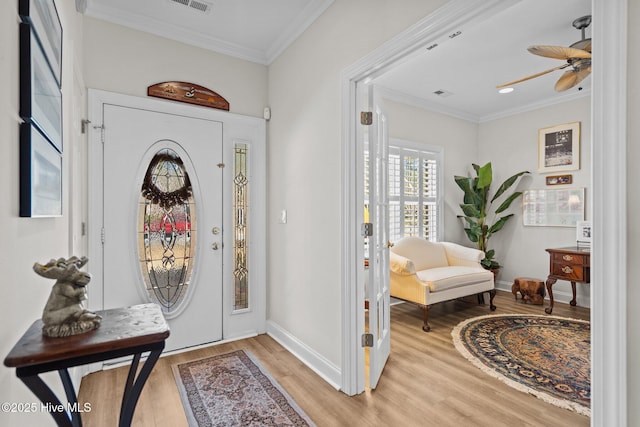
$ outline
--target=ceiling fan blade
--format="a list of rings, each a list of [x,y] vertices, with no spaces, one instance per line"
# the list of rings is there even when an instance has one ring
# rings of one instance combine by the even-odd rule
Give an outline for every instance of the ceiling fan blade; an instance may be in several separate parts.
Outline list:
[[[540,72],[523,78],[516,80],[503,84],[496,86],[496,88],[501,88],[509,86],[528,80],[547,74],[557,70],[563,69],[569,66],[571,64],[564,64],[557,67]]]
[[[564,73],[556,83],[555,90],[559,92],[567,90],[577,85],[589,75],[591,71],[591,65],[578,70],[569,70]]]
[[[574,43],[569,47],[572,48],[586,51],[590,53],[592,52],[592,43],[591,38],[587,38]]]
[[[578,58],[587,59],[591,58],[591,53],[585,50],[568,47],[554,46],[530,46],[527,50],[531,53],[537,55],[550,58],[557,59],[566,60],[572,58]]]

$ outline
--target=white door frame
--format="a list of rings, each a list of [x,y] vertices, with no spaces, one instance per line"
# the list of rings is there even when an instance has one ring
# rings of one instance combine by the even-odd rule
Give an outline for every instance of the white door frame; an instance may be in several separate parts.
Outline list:
[[[594,228],[592,266],[592,341],[592,425],[627,425],[627,401],[626,288],[627,284],[626,215],[626,116],[627,0],[592,0],[593,28],[593,44],[599,59],[594,61],[592,77],[592,173],[593,209],[592,220]],[[441,39],[467,22],[484,14],[489,14],[514,3],[508,0],[479,1],[471,0],[451,0],[439,9],[343,71],[341,76],[342,98],[342,253],[342,390],[350,396],[364,391],[364,353],[360,345],[360,336],[364,331],[364,273],[362,268],[363,252],[359,233],[363,215],[358,196],[363,190],[358,168],[357,129],[359,116],[355,85],[377,76],[411,53]]]
[[[88,270],[92,275],[92,282],[88,288],[89,306],[92,310],[103,310],[103,262],[101,238],[103,219],[103,180],[108,171],[103,171],[102,126],[102,113],[104,104],[120,105],[157,111],[176,115],[222,122],[223,126],[223,180],[226,186],[223,190],[223,255],[223,341],[232,340],[264,333],[266,329],[266,125],[264,119],[235,114],[219,110],[153,98],[138,97],[89,88],[88,93],[88,194]],[[233,242],[233,217],[232,213],[233,195],[230,187],[233,180],[233,148],[236,143],[248,144],[249,152],[249,181],[251,186],[249,219],[251,228],[249,246],[251,250],[248,269],[250,288],[248,309],[234,311],[233,272],[232,254]]]

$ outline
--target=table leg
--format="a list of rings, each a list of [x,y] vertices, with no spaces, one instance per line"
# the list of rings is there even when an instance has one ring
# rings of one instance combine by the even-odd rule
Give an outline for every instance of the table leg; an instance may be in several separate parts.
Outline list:
[[[553,309],[554,303],[554,299],[552,291],[552,286],[556,283],[557,279],[549,277],[546,282],[546,288],[549,296],[550,302],[550,306],[545,309],[546,314],[551,314]]]
[[[68,413],[64,410],[60,411],[50,409],[64,407],[58,398],[40,377],[37,375],[23,376],[18,376],[27,387],[39,398],[42,403],[44,408],[47,408],[50,414],[54,419],[56,423],[59,427],[74,427]]]
[[[135,355],[129,373],[123,396],[123,400],[120,414],[119,427],[130,427],[135,408],[141,392],[147,379],[164,348],[164,341],[159,347],[151,351],[140,371],[134,381],[134,379],[140,357],[140,353]]]
[[[79,410],[76,393],[67,368],[58,370],[61,380],[62,381],[69,406],[67,409],[71,414],[72,422],[73,427],[82,427],[82,422]]]
[[[572,297],[573,297],[570,303],[571,306],[575,306],[577,305],[576,298],[576,283],[575,281],[571,281],[572,293]]]
[[[141,353],[136,353],[133,358],[130,367],[128,375],[126,382],[121,404],[121,408],[124,408],[129,397],[131,390],[137,371],[141,355]]]

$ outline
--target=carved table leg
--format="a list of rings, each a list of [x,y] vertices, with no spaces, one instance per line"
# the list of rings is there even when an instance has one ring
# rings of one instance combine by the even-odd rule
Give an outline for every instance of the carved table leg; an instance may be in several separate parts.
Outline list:
[[[423,325],[422,327],[423,331],[428,332],[430,331],[430,327],[428,323],[428,316],[429,306],[424,305],[420,305],[421,310],[422,308],[423,314]]]
[[[576,298],[576,283],[575,281],[571,281],[572,293],[572,297],[574,298],[570,301],[570,305],[572,306],[576,306],[577,305]]]
[[[554,300],[552,290],[552,286],[556,283],[557,279],[549,277],[546,282],[546,288],[549,296],[550,302],[550,306],[545,309],[546,314],[551,314],[553,309],[554,304]]]
[[[490,297],[490,311],[494,311],[496,310],[496,306],[493,303],[494,298],[496,295],[496,291],[497,290],[493,289],[489,291]]]

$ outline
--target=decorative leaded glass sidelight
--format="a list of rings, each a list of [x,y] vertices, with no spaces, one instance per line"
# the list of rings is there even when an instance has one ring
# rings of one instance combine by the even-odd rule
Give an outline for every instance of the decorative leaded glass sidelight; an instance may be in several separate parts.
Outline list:
[[[233,272],[234,280],[234,309],[239,310],[249,308],[248,267],[248,185],[248,146],[245,144],[236,144],[234,151],[234,179],[233,183],[234,205],[234,268]]]
[[[138,242],[140,265],[146,291],[152,301],[160,305],[165,314],[177,313],[189,292],[194,257],[196,228],[195,213],[195,205],[190,181],[182,161],[176,152],[170,149],[164,149],[155,154],[147,169],[140,193],[138,215]]]

